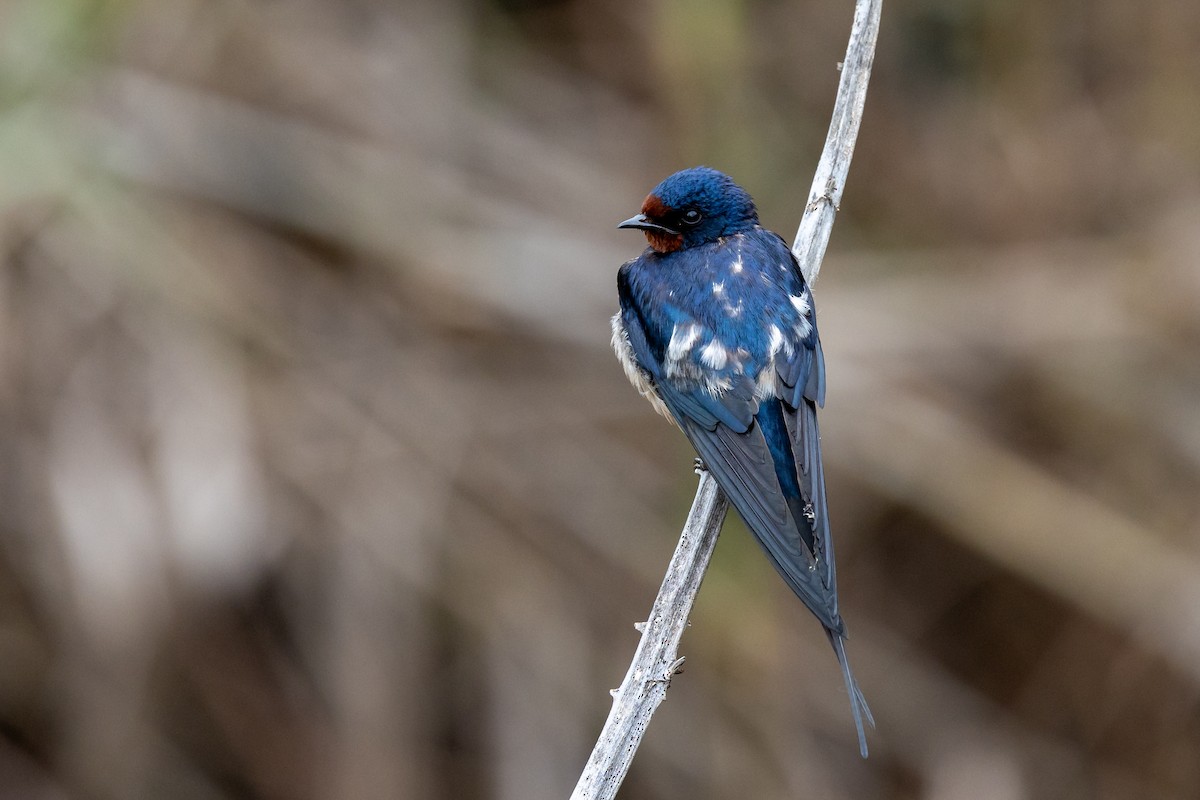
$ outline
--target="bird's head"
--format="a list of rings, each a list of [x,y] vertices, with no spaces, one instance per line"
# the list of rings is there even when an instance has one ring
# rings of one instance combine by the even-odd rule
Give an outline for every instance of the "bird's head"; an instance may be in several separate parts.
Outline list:
[[[749,194],[725,174],[707,167],[696,167],[675,173],[664,180],[646,197],[639,214],[621,223],[618,227],[643,230],[651,247],[657,252],[664,253],[713,241],[721,237],[748,230],[758,224],[757,212]]]

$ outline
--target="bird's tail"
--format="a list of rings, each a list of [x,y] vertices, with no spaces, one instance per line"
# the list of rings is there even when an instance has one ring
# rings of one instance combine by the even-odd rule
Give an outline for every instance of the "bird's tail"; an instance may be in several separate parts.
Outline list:
[[[826,629],[827,634],[834,649],[841,669],[849,697],[859,742],[861,756],[867,759],[868,751],[864,725],[864,718],[871,727],[875,728],[875,721],[867,703],[852,673],[845,650],[844,639],[842,635],[832,630]]]

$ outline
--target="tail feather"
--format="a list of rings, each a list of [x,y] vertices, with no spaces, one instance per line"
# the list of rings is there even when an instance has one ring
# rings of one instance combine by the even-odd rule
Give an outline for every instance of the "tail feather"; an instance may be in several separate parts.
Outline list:
[[[868,758],[868,749],[863,721],[864,717],[871,727],[875,728],[875,721],[867,703],[852,673],[845,650],[844,637],[833,631],[827,629],[827,634],[834,649],[841,668],[849,697],[859,742],[861,757]]]

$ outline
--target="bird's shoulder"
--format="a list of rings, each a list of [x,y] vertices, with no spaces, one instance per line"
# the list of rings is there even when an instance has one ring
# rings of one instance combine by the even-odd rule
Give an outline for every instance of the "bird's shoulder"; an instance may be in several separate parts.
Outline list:
[[[619,271],[618,288],[643,304],[700,307],[720,303],[722,293],[733,292],[759,303],[770,303],[791,294],[799,294],[804,286],[804,280],[788,247],[781,237],[770,231],[757,226],[749,230],[667,253],[660,253],[648,248],[639,256],[625,263]]]
[[[745,351],[757,361],[769,357],[771,349],[813,347],[815,319],[811,295],[786,244],[775,233],[757,227],[749,231],[671,253],[646,252],[621,267],[617,282],[623,307],[636,312],[650,340],[669,340],[681,326],[695,331],[695,338],[705,345],[714,337],[725,349]]]

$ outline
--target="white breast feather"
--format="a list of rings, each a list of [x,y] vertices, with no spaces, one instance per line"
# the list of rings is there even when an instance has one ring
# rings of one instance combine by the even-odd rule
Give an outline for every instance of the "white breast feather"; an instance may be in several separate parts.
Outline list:
[[[619,311],[611,318],[612,336],[611,343],[628,379],[638,392],[648,400],[655,411],[674,423],[674,419],[658,395],[648,374],[637,362]]]

